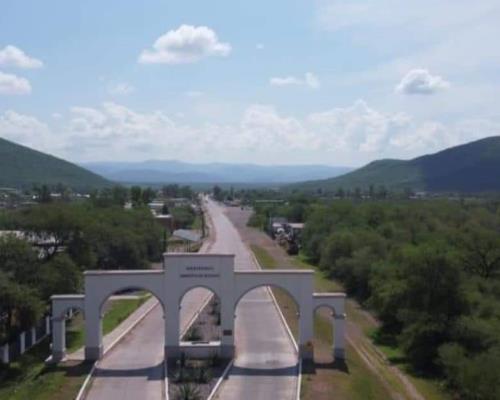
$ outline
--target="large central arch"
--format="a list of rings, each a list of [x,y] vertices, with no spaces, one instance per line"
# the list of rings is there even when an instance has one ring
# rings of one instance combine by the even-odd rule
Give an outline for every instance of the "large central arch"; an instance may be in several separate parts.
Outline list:
[[[230,358],[234,356],[234,314],[238,303],[245,294],[258,287],[278,287],[286,291],[295,302],[299,310],[299,353],[301,357],[308,359],[312,358],[313,321],[314,310],[321,305],[326,305],[334,309],[336,317],[335,354],[339,357],[344,358],[344,293],[314,294],[314,270],[234,271],[234,255],[218,254],[167,253],[164,257],[164,270],[118,271],[85,271],[85,295],[53,296],[53,359],[58,360],[64,356],[64,323],[61,312],[69,307],[82,308],[85,313],[86,334],[85,355],[86,359],[93,360],[101,358],[103,353],[101,327],[102,305],[110,295],[118,291],[130,288],[140,288],[150,292],[161,302],[165,317],[165,354],[168,359],[174,359],[193,350],[189,345],[181,345],[179,337],[180,325],[180,303],[185,294],[194,288],[201,287],[209,290],[220,298],[220,318],[222,334],[218,351],[219,356]],[[196,355],[202,354],[204,350],[197,346]],[[207,347],[207,351],[213,352],[213,347]]]

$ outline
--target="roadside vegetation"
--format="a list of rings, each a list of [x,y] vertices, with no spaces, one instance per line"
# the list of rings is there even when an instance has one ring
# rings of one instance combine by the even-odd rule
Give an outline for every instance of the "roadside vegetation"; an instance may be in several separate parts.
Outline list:
[[[497,376],[500,364],[500,203],[491,200],[457,201],[435,200],[410,201],[406,200],[327,200],[301,196],[292,196],[281,204],[256,204],[256,212],[249,223],[262,229],[271,216],[282,216],[293,222],[305,222],[298,263],[308,263],[317,268],[321,280],[339,280],[347,292],[375,315],[380,323],[378,327],[365,323],[365,331],[390,360],[412,376],[416,385],[427,398],[438,398],[439,394],[432,382],[441,382],[451,396],[463,399],[500,399],[500,381]]]
[[[20,332],[33,326],[48,310],[50,296],[55,294],[74,293],[82,292],[83,271],[89,269],[138,269],[150,267],[150,262],[159,260],[162,251],[161,238],[161,231],[148,209],[139,207],[131,210],[125,210],[121,207],[98,200],[80,204],[60,202],[39,205],[2,214],[0,218],[0,230],[18,231],[24,233],[22,238],[11,235],[0,236],[0,343],[9,340]]]
[[[92,363],[77,361],[68,361],[55,365],[46,365],[44,361],[50,354],[50,338],[46,338],[41,342],[33,347],[18,359],[7,366],[0,364],[0,398],[7,400],[63,400],[75,398],[82,384],[92,367]],[[103,334],[109,333],[124,320],[146,300],[147,296],[136,299],[113,300],[107,310],[103,319]],[[84,322],[80,314],[76,314],[71,321],[67,321],[67,352],[75,351],[84,345]]]

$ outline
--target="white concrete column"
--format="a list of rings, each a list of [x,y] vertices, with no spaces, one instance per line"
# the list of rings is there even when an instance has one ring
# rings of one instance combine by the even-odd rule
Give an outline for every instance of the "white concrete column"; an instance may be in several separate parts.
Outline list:
[[[221,341],[221,357],[226,358],[233,358],[235,349],[234,342],[234,306],[232,301],[224,301],[221,299],[219,299],[220,304],[221,322],[221,328],[222,332]]]
[[[48,335],[51,333],[51,319],[49,315],[48,314],[45,318],[45,334]]]
[[[103,353],[102,336],[102,317],[98,308],[99,307],[87,307],[85,311],[85,359],[92,361],[98,360],[102,357]]]
[[[334,336],[333,351],[335,359],[345,359],[345,324],[346,314],[334,315],[334,327],[333,325],[334,332]]]
[[[33,327],[31,329],[31,346],[33,346],[36,342],[36,329],[37,328]]]
[[[20,339],[20,353],[21,355],[25,353],[26,348],[25,344],[25,340],[26,332],[22,331],[19,337]]]
[[[52,332],[52,362],[59,362],[64,358],[66,349],[65,334],[65,317],[52,318],[53,327]]]
[[[299,355],[302,359],[307,360],[312,360],[314,355],[313,342],[314,335],[313,326],[314,322],[313,313],[312,307],[301,307],[299,317]]]
[[[9,344],[7,343],[0,348],[0,354],[2,363],[7,364],[10,362],[9,355]]]
[[[177,359],[180,355],[180,306],[179,302],[174,302],[171,307],[166,310],[165,321],[165,355],[167,359]],[[173,305],[177,303],[179,305],[176,307]]]

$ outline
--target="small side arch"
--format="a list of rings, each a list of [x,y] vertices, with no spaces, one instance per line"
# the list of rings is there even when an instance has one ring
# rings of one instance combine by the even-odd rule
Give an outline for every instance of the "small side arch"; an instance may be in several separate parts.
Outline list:
[[[51,295],[52,307],[52,319],[65,319],[66,313],[71,309],[78,309],[84,316],[85,310],[85,305],[84,303],[85,299],[85,295]]]
[[[326,303],[319,303],[314,305],[313,314],[317,314],[315,313],[321,308],[326,308],[332,312],[332,316],[334,316],[338,315],[338,313],[335,308],[335,307],[330,304]]]

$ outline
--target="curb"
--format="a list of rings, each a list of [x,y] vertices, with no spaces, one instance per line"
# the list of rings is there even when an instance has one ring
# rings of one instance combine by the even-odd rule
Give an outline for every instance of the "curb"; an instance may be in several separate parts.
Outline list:
[[[91,370],[87,376],[80,389],[75,400],[83,400],[84,396],[92,376],[95,370],[97,364],[95,361],[91,369]]]
[[[234,357],[228,364],[223,372],[221,376],[218,380],[216,384],[210,393],[207,399],[208,400],[213,400],[219,389],[224,379],[225,379],[234,363]]]
[[[168,371],[168,363],[166,359],[164,357],[164,383],[163,387],[164,393],[164,400],[169,400],[169,390]]]

